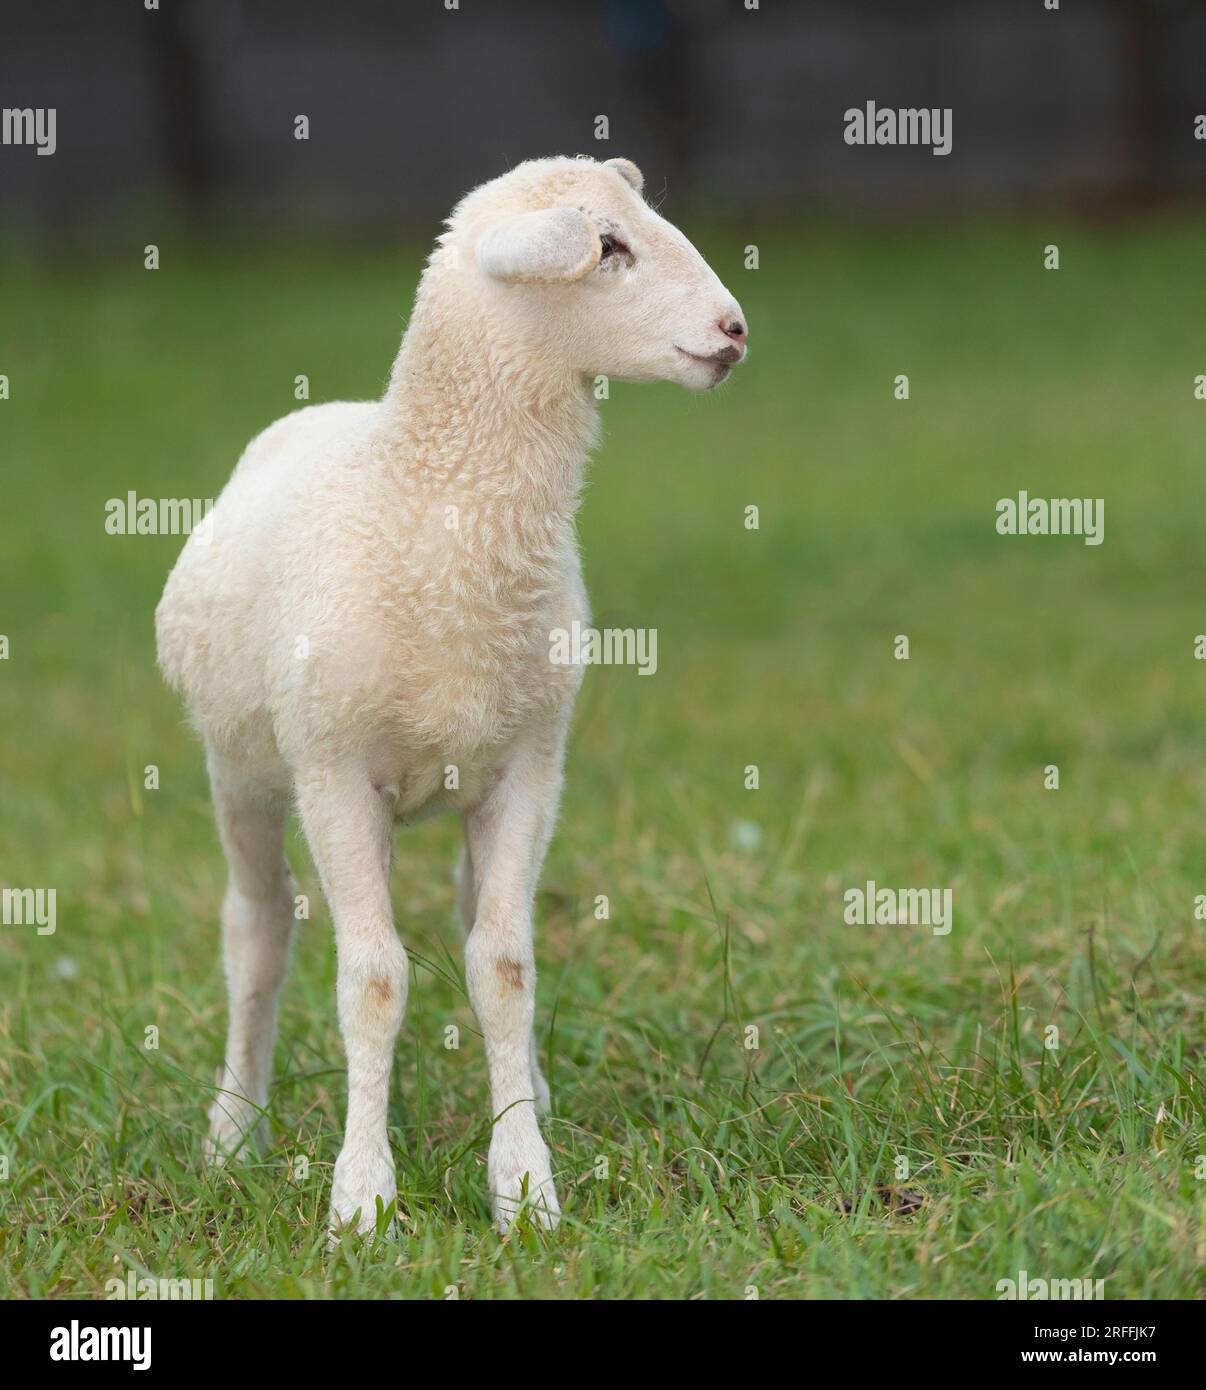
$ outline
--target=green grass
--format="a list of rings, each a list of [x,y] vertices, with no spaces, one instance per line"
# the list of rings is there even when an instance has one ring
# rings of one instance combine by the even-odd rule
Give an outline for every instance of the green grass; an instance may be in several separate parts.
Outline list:
[[[760,238],[761,269],[741,268],[748,228],[699,238],[752,322],[752,360],[721,393],[694,399],[671,387],[615,387],[580,524],[596,621],[658,627],[658,676],[605,667],[590,671],[574,726],[566,801],[538,907],[538,1010],[556,1109],[546,1127],[566,1217],[556,1234],[491,1232],[484,1162],[490,1122],[483,1060],[459,965],[449,874],[459,827],[440,821],[400,834],[393,898],[415,971],[389,1111],[403,1219],[397,1238],[325,1251],[325,1212],[345,1093],[326,912],[304,928],[283,1003],[270,1152],[210,1177],[198,1157],[225,1022],[215,914],[224,882],[199,751],[154,669],[151,614],[179,541],[104,534],[109,496],[215,496],[247,438],[290,408],[299,372],[317,400],[377,394],[403,327],[421,247],[164,249],[163,268],[7,261],[0,335],[2,489],[0,723],[6,733],[0,812],[0,883],[58,889],[58,931],[4,925],[0,1010],[0,1296],[99,1295],[126,1272],[213,1280],[215,1296],[613,1297],[994,1297],[997,1280],[1018,1275],[1104,1279],[1107,1297],[1201,1297],[1206,1243],[1206,1185],[1193,1170],[1203,1143],[1203,931],[1193,899],[1206,891],[1206,669],[1192,654],[1206,621],[1206,404],[1192,397],[1206,360],[1194,287],[1206,276],[1200,228],[1172,223],[1139,229],[1020,227],[842,233],[788,227]],[[994,503],[1024,488],[1033,495],[1105,497],[1106,542],[996,536]],[[845,925],[842,892],[866,881],[954,889],[954,931]],[[312,865],[296,840],[290,851],[304,890],[319,898]],[[1047,242],[1061,243],[1063,269],[1041,270]],[[893,399],[895,374],[910,375],[911,400]],[[911,637],[910,661],[892,657],[897,633]]]

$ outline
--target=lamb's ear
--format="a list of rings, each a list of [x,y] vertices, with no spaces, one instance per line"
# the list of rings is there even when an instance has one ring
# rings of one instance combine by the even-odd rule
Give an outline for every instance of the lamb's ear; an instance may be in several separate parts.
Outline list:
[[[605,166],[613,168],[639,193],[643,192],[644,180],[642,172],[633,162],[625,158],[613,158],[604,161]]]
[[[484,273],[504,283],[531,282],[555,283],[575,281],[598,264],[601,252],[600,238],[591,220],[577,208],[563,206],[515,214],[490,225],[477,242],[476,261]]]

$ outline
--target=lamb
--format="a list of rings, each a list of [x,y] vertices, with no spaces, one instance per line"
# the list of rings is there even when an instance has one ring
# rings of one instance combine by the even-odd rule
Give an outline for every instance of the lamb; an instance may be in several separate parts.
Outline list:
[[[548,1150],[536,1118],[549,1099],[534,1047],[533,897],[558,808],[567,728],[583,669],[550,661],[550,633],[590,623],[573,526],[587,454],[597,440],[595,380],[674,381],[696,392],[717,386],[746,354],[743,311],[688,240],[642,199],[643,175],[628,159],[531,159],[461,199],[430,257],[383,399],[308,406],[272,424],[246,448],[202,535],[189,537],[155,612],[160,665],[205,743],[215,816],[230,875],[221,914],[230,1021],[222,1081],[210,1111],[206,1156],[219,1164],[264,1128],[278,1001],[293,935],[295,887],[283,849],[284,818],[294,803],[332,915],[337,949],[337,1008],[349,1073],[346,1126],[331,1193],[331,1231],[370,1231],[397,1196],[385,1118],[391,1063],[408,990],[407,955],[394,928],[389,887],[394,824],[449,810],[462,815],[466,835],[456,874],[469,996],[484,1038],[493,1120],[487,1167],[496,1225],[505,1234],[522,1209],[546,1229],[560,1216]]]

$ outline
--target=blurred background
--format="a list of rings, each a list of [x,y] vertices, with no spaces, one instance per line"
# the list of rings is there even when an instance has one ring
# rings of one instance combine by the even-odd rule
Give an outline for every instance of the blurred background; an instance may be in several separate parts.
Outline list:
[[[5,106],[55,106],[60,146],[54,158],[31,158],[10,149],[1,155],[0,211],[8,223],[85,240],[106,221],[165,201],[198,225],[217,219],[357,226],[437,219],[464,190],[532,155],[552,152],[638,155],[654,198],[664,190],[722,211],[1002,206],[1053,200],[1134,204],[1202,193],[1206,168],[1192,119],[1201,108],[1206,9],[1200,0],[1067,0],[1054,12],[1040,0],[805,0],[765,0],[754,10],[738,0],[469,0],[450,10],[443,0],[357,0],[336,6],[310,0],[165,0],[151,13],[138,3],[91,5],[62,0],[4,0],[0,90]],[[842,139],[842,112],[870,100],[890,107],[953,107],[954,153],[851,148]],[[309,141],[294,140],[294,117],[309,117]],[[610,120],[609,141],[594,137],[598,114]]]

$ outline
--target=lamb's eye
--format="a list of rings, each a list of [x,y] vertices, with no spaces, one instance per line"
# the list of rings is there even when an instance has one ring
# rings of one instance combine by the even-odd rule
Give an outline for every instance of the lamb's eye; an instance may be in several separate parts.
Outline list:
[[[600,237],[601,245],[601,260],[622,256],[632,256],[629,247],[618,237],[612,234],[605,234]]]

